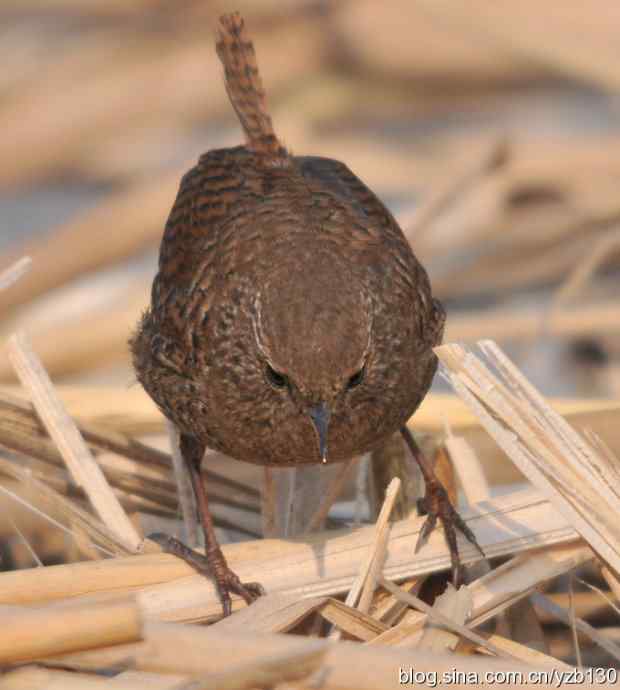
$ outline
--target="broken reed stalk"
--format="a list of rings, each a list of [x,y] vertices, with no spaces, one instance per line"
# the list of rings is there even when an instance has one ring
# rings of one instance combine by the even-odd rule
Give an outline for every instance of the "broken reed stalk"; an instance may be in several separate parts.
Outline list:
[[[375,525],[374,535],[372,544],[361,566],[357,577],[348,593],[344,603],[348,606],[354,606],[356,605],[372,569],[373,562],[378,558],[382,561],[385,550],[385,541],[383,541],[383,535],[389,529],[388,521],[401,484],[399,477],[394,477],[390,483],[385,493],[385,498]],[[381,546],[383,543],[383,553],[381,553]]]
[[[386,557],[389,538],[389,533],[388,529],[383,529],[378,536],[375,546],[375,554],[369,571],[361,592],[357,606],[357,610],[363,613],[368,613],[372,604],[373,598],[385,564]]]
[[[389,520],[395,504],[402,481],[398,477],[394,477],[387,488],[384,502],[375,525],[375,538],[369,555],[370,563],[366,574],[362,568],[359,575],[361,587],[357,609],[363,613],[368,613],[377,584],[382,575],[383,568],[385,564],[390,527]]]
[[[338,632],[343,632],[356,639],[367,642],[384,633],[389,629],[388,625],[377,620],[367,614],[349,606],[338,600],[333,598],[328,598],[321,606],[317,608],[317,612],[326,620],[330,622],[338,628]],[[330,638],[335,640],[335,634]]]
[[[171,555],[158,553],[105,560],[47,567],[43,578],[38,569],[0,573],[0,603],[31,603],[84,595],[96,598],[108,596],[108,592],[140,589],[138,596],[145,616],[171,620],[202,620],[221,617],[221,604],[211,582],[193,572],[188,565]],[[348,591],[359,574],[360,564],[367,556],[374,540],[375,528],[371,526],[356,530],[330,531],[309,536],[302,541],[262,540],[258,549],[255,541],[224,545],[223,550],[231,566],[243,580],[256,579],[270,592],[296,594],[300,597],[316,597]],[[476,506],[477,514],[474,520],[462,511],[488,557],[544,546],[552,553],[551,544],[575,539],[576,534],[556,511],[533,490],[488,500],[483,506]],[[425,546],[415,555],[413,549],[423,518],[395,522],[390,529],[390,547],[384,570],[385,576],[392,580],[443,570],[449,567],[450,557],[442,535],[439,531],[434,532]],[[506,595],[499,585],[479,594],[490,606]],[[465,561],[476,557],[475,550],[464,545],[461,553]],[[542,567],[531,571],[543,579],[548,571]],[[577,560],[572,556],[561,561],[572,566]],[[556,574],[559,564],[548,558],[547,563],[552,565]],[[514,595],[513,582],[507,596]],[[565,547],[571,552],[576,547]]]
[[[258,687],[262,688],[273,687],[282,683],[288,683],[302,680],[318,670],[324,661],[327,650],[324,643],[320,641],[314,641],[313,645],[301,650],[263,656],[258,659],[235,664],[232,668],[184,683],[177,686],[176,690],[252,690]]]
[[[593,559],[594,555],[589,547],[580,543],[576,545],[558,545],[517,555],[499,567],[479,578],[467,586],[471,601],[471,609],[467,612],[466,621],[468,627],[476,627],[507,609],[522,598],[529,595],[535,588]],[[404,644],[405,640],[418,637],[427,620],[427,614],[421,614],[412,621],[406,620],[373,640],[370,644]],[[397,593],[403,592],[403,588],[399,586]],[[514,654],[514,650],[507,650]]]
[[[482,636],[455,622],[414,595],[403,591],[399,587],[383,577],[380,582],[381,586],[393,594],[396,598],[405,602],[415,609],[425,613],[431,621],[435,622],[456,633],[462,637],[486,649],[501,658],[513,660],[514,656],[484,639]]]
[[[494,617],[524,597],[529,595],[535,587],[539,586],[592,560],[595,556],[590,548],[580,541],[574,544],[562,544],[517,555],[493,570],[468,585],[473,602],[468,618],[473,626],[477,626]]]
[[[249,608],[240,609],[235,615],[215,623],[210,627],[230,633],[236,631],[243,633],[254,632],[258,634],[273,632],[287,632],[302,622],[312,613],[317,612],[326,620],[334,624],[353,637],[360,640],[369,640],[388,630],[388,625],[372,617],[346,605],[339,600],[327,597],[316,597],[301,599],[295,594],[287,594],[275,592],[260,598]]]
[[[210,628],[232,632],[237,631],[245,633],[287,632],[302,622],[305,618],[319,609],[328,601],[328,597],[314,597],[302,598],[296,593],[271,592],[261,597],[250,607],[243,608],[236,612],[234,616],[222,619],[212,624]]]
[[[453,673],[456,668],[466,673],[479,674],[487,670],[519,670],[526,674],[534,668],[543,669],[549,667],[529,665],[497,659],[437,654],[411,649],[363,646],[355,643],[320,641],[292,635],[261,634],[212,630],[203,626],[154,623],[147,622],[144,627],[144,642],[133,645],[124,645],[95,652],[87,652],[59,658],[56,662],[68,667],[95,668],[127,661],[137,670],[165,673],[200,674],[225,672],[236,666],[283,654],[293,655],[325,646],[325,657],[318,676],[322,690],[395,690],[403,687],[399,680],[398,669],[411,667],[425,674],[436,674],[439,679],[444,672]]]
[[[386,592],[382,592],[383,597],[375,597],[370,612],[374,619],[393,625],[407,609],[407,605],[399,601],[391,594]],[[423,576],[418,578],[409,578],[403,581],[400,586],[404,591],[416,593],[418,592],[424,580]],[[377,575],[376,580],[380,578]]]
[[[473,605],[471,593],[467,587],[460,587],[457,591],[449,582],[444,592],[436,598],[432,605],[433,615],[439,613],[458,625],[464,625]],[[441,625],[437,625],[437,619],[427,615],[427,619],[417,647],[438,653],[444,651],[454,651],[460,639],[459,634]]]
[[[497,372],[493,373],[482,360],[461,346],[452,344],[436,348],[437,354],[447,371],[447,375],[456,391],[475,413],[488,432],[525,475],[551,502],[616,573],[620,572],[620,528],[617,517],[620,512],[620,481],[619,462],[601,453],[549,406],[538,392],[493,341],[480,341],[479,346]]]
[[[373,543],[345,600],[345,605],[351,607],[358,605],[360,612],[367,613],[376,587],[376,577],[380,576],[384,563],[387,544],[388,521],[402,482],[395,476],[387,487],[385,499],[375,525],[375,531]],[[330,634],[330,638],[336,640],[340,639],[341,629],[336,629]]]
[[[61,607],[53,605],[38,609],[18,608],[8,612],[2,612],[0,616],[0,663],[5,664],[20,662],[93,648],[137,641],[141,639],[141,616],[134,598],[126,597],[98,604],[73,603]]]
[[[84,489],[93,507],[101,519],[117,537],[118,541],[135,552],[139,551],[142,540],[115,496],[72,419],[67,413],[55,392],[52,384],[40,361],[32,350],[24,334],[18,333],[11,337],[8,344],[9,356],[17,374],[25,388],[30,392],[36,410],[59,450],[77,485]]]
[[[553,657],[519,643],[496,634],[485,635],[485,638],[499,648],[511,654],[514,658],[526,663],[538,666],[546,666],[553,669],[568,671],[573,671],[574,667]],[[485,654],[489,654],[488,650],[484,648],[478,647],[475,651]]]

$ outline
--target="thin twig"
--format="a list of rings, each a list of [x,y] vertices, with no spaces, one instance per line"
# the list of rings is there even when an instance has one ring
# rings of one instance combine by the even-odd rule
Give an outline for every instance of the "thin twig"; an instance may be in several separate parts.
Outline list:
[[[620,230],[616,228],[606,233],[596,241],[590,252],[580,260],[555,292],[547,308],[540,313],[540,327],[537,333],[533,334],[535,340],[549,335],[549,325],[557,316],[569,301],[574,300],[577,295],[581,293],[608,256],[614,253],[620,244]]]
[[[1,484],[0,485],[0,492],[9,497],[32,512],[50,523],[73,538],[77,539],[73,532],[50,516],[45,513],[26,501],[16,494]],[[114,553],[97,544],[91,544],[96,548],[100,549],[104,553],[109,556],[114,556]]]
[[[598,594],[601,598],[605,600],[610,607],[620,616],[620,609],[607,595],[604,591],[592,584],[586,581],[581,578],[576,577],[575,579],[582,584]]]
[[[0,291],[8,288],[16,282],[30,269],[32,262],[31,258],[28,256],[24,256],[2,272],[0,275]]]
[[[478,645],[483,647],[497,656],[507,659],[516,660],[513,655],[501,649],[476,633],[464,626],[456,623],[433,608],[417,597],[410,593],[405,592],[392,582],[382,577],[379,583],[397,598],[415,609],[427,614],[430,619]]]
[[[580,669],[583,666],[576,626],[576,617],[574,601],[574,576],[572,572],[569,577],[569,584],[568,588],[569,600],[569,618],[577,665]]]
[[[603,577],[616,597],[617,600],[620,601],[620,583],[616,575],[612,571],[609,567],[603,565],[601,568],[601,573]]]
[[[620,660],[620,647],[614,642],[606,637],[586,622],[580,618],[575,617],[574,623],[577,630],[586,635],[594,642],[604,649],[617,660]],[[540,608],[556,617],[567,625],[571,624],[570,617],[570,613],[564,608],[554,603],[552,600],[538,592],[536,592],[531,595],[533,603]]]
[[[36,553],[34,549],[28,540],[19,528],[13,518],[9,516],[9,521],[14,530],[16,531],[22,542],[32,557],[37,567],[44,567],[42,562]]]

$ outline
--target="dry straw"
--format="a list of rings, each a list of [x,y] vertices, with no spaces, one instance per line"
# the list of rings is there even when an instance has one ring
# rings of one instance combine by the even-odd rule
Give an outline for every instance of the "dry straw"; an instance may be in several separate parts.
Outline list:
[[[108,484],[70,416],[66,412],[54,390],[51,382],[40,361],[30,347],[24,334],[16,334],[8,341],[9,356],[22,383],[32,396],[33,403],[43,423],[57,446],[71,473],[76,484],[84,490],[98,515],[116,535],[119,542],[131,550],[138,552],[142,541]]]
[[[620,513],[620,464],[617,459],[600,452],[548,405],[545,400],[492,341],[482,341],[479,345],[495,372],[473,353],[458,345],[445,345],[435,349],[454,388],[475,413],[488,432],[526,476],[616,573],[620,572],[620,525],[617,518]]]

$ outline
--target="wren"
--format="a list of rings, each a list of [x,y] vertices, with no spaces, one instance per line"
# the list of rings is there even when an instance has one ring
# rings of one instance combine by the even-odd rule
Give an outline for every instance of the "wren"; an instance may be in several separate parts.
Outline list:
[[[263,592],[257,583],[243,584],[229,568],[217,542],[200,469],[206,446],[244,462],[280,466],[343,461],[378,447],[400,429],[422,470],[426,484],[428,518],[420,535],[423,540],[440,518],[450,547],[454,579],[461,579],[455,528],[460,530],[477,546],[475,538],[453,508],[426,458],[420,452],[405,424],[429,390],[438,362],[432,348],[441,342],[446,315],[439,301],[432,297],[428,275],[412,251],[396,221],[383,204],[343,163],[329,158],[292,155],[274,133],[252,45],[238,12],[221,17],[216,50],[224,67],[226,89],[245,134],[245,145],[206,152],[184,177],[165,228],[150,305],[130,343],[138,379],[166,417],[179,429],[181,451],[190,471],[205,536],[206,557],[192,551],[173,538],[155,535],[164,549],[183,558],[214,580],[226,615],[231,611],[231,592],[250,602]]]

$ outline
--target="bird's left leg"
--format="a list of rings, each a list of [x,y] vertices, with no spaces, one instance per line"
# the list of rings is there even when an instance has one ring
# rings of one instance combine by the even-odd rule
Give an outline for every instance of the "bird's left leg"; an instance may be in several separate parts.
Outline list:
[[[428,516],[421,530],[416,547],[416,551],[424,544],[439,519],[444,529],[445,536],[450,552],[454,587],[458,587],[462,582],[462,570],[456,534],[458,529],[476,548],[485,559],[485,556],[473,533],[452,505],[446,491],[437,477],[431,462],[422,452],[408,427],[406,425],[401,428],[401,433],[414,458],[419,466],[426,486],[425,505]]]
[[[201,474],[201,465],[205,446],[192,436],[181,434],[180,441],[181,452],[188,467],[195,495],[205,540],[205,555],[192,550],[175,538],[160,534],[149,535],[151,539],[158,542],[166,552],[182,558],[198,572],[213,579],[221,601],[225,617],[231,614],[231,592],[240,595],[248,605],[265,593],[260,583],[242,583],[237,575],[230,569],[218,542],[205,488]]]

